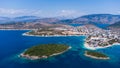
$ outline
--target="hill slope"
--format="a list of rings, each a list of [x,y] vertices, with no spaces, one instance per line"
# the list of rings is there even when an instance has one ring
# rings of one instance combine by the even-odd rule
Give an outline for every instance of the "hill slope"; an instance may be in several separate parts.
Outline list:
[[[81,17],[79,17],[75,19],[74,19],[73,23],[97,23],[100,24],[98,23],[103,24],[114,24],[112,23],[120,21],[120,15],[116,15],[108,14],[94,14],[90,15],[86,15]]]
[[[118,22],[117,22],[113,24],[112,24],[108,27],[113,28],[120,28],[120,21]]]

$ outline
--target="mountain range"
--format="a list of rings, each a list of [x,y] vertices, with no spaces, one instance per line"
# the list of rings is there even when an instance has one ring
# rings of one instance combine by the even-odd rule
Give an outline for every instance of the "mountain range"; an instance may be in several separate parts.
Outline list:
[[[104,14],[90,14],[92,15],[87,15],[79,17],[72,19],[66,19],[68,18],[62,19],[56,17],[54,18],[45,18],[34,16],[24,16],[12,18],[4,17],[0,17],[0,29],[10,29],[8,28],[13,29],[34,29],[42,27],[49,26],[53,25],[56,26],[55,24],[59,24],[59,26],[68,25],[67,27],[69,27],[68,23],[69,24],[107,24],[111,25],[107,27],[111,28],[114,27],[119,27],[120,25],[120,15]]]
[[[120,15],[116,15],[108,14],[94,14],[90,15],[87,15],[79,17],[74,20],[74,23],[78,23],[82,22],[87,23],[92,23],[105,24],[112,24],[116,22],[120,21]]]
[[[57,17],[51,18],[45,18],[34,16],[24,16],[12,18],[6,17],[0,17],[0,24],[5,23],[21,22],[23,22],[27,23],[32,22],[37,23],[35,22],[39,23],[37,22],[42,23],[46,23],[61,24],[86,24],[90,23],[88,24],[92,23],[105,24],[114,24],[116,22],[120,21],[120,15],[105,14],[92,14],[90,15],[86,15],[72,19],[68,19],[64,18],[64,20],[62,17],[62,20]]]

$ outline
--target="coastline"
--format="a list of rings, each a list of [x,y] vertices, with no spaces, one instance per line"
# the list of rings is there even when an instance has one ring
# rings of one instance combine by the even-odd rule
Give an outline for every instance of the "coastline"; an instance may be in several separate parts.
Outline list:
[[[13,30],[29,30],[29,31],[22,34],[24,36],[29,36],[42,37],[60,37],[73,36],[87,36],[85,35],[37,35],[27,34],[32,30],[36,30],[34,29],[0,29],[1,30],[7,30],[7,31],[11,30],[15,31]],[[86,43],[84,43],[84,48],[91,50],[95,50],[100,49],[111,47],[115,45],[120,45],[120,43],[115,43],[111,45],[109,45],[102,47],[98,46],[96,47],[92,47],[90,46]]]
[[[70,45],[67,50],[64,51],[59,53],[55,53],[49,56],[47,56],[43,55],[42,57],[36,56],[30,56],[27,54],[28,55],[24,55],[24,52],[19,55],[19,57],[21,57],[32,60],[43,59],[44,59],[54,56],[62,54],[72,48]],[[25,52],[27,50],[26,48]]]
[[[34,35],[30,34],[32,35],[26,33],[30,33],[28,32],[21,34],[24,36],[29,36],[42,37],[60,37],[73,36],[86,36],[84,35]]]
[[[4,30],[6,31],[9,30],[7,31],[12,30],[35,30],[33,29],[0,29],[0,30]]]
[[[93,47],[89,46],[86,42],[84,45],[84,48],[91,50],[95,50],[100,49],[111,47],[116,45],[120,45],[120,43],[115,43],[111,45],[108,45],[103,47],[97,46],[98,47]]]
[[[60,37],[73,36],[87,36],[85,35],[34,35],[30,34],[32,35],[28,34],[30,31],[22,34],[24,36],[29,36],[42,37]],[[120,45],[120,43],[115,43],[111,45],[108,45],[103,47],[99,46],[95,47],[89,46],[85,41],[84,46],[84,48],[91,50],[95,50],[100,49],[111,47],[115,45]]]

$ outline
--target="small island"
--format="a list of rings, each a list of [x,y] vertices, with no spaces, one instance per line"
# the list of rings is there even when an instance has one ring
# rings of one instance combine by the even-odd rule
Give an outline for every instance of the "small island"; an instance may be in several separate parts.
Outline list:
[[[101,59],[105,60],[110,59],[108,56],[104,54],[99,52],[89,51],[85,51],[85,56],[96,59]]]
[[[72,47],[66,45],[60,44],[43,44],[41,45],[34,46],[26,50],[21,54],[20,53],[20,57],[22,57],[33,60],[44,58],[46,58],[57,55],[61,54],[65,52]]]

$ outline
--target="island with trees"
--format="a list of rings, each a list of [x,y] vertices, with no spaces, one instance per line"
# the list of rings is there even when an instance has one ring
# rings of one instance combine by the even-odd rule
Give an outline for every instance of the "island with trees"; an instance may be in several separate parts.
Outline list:
[[[30,48],[29,48],[26,50],[21,54],[20,53],[20,57],[22,57],[33,60],[44,58],[46,58],[57,55],[61,54],[65,52],[71,48],[72,47],[62,44],[44,44],[40,45],[34,46]]]
[[[101,59],[105,60],[110,59],[108,56],[102,53],[93,51],[87,50],[89,51],[85,51],[85,56],[96,59]]]

